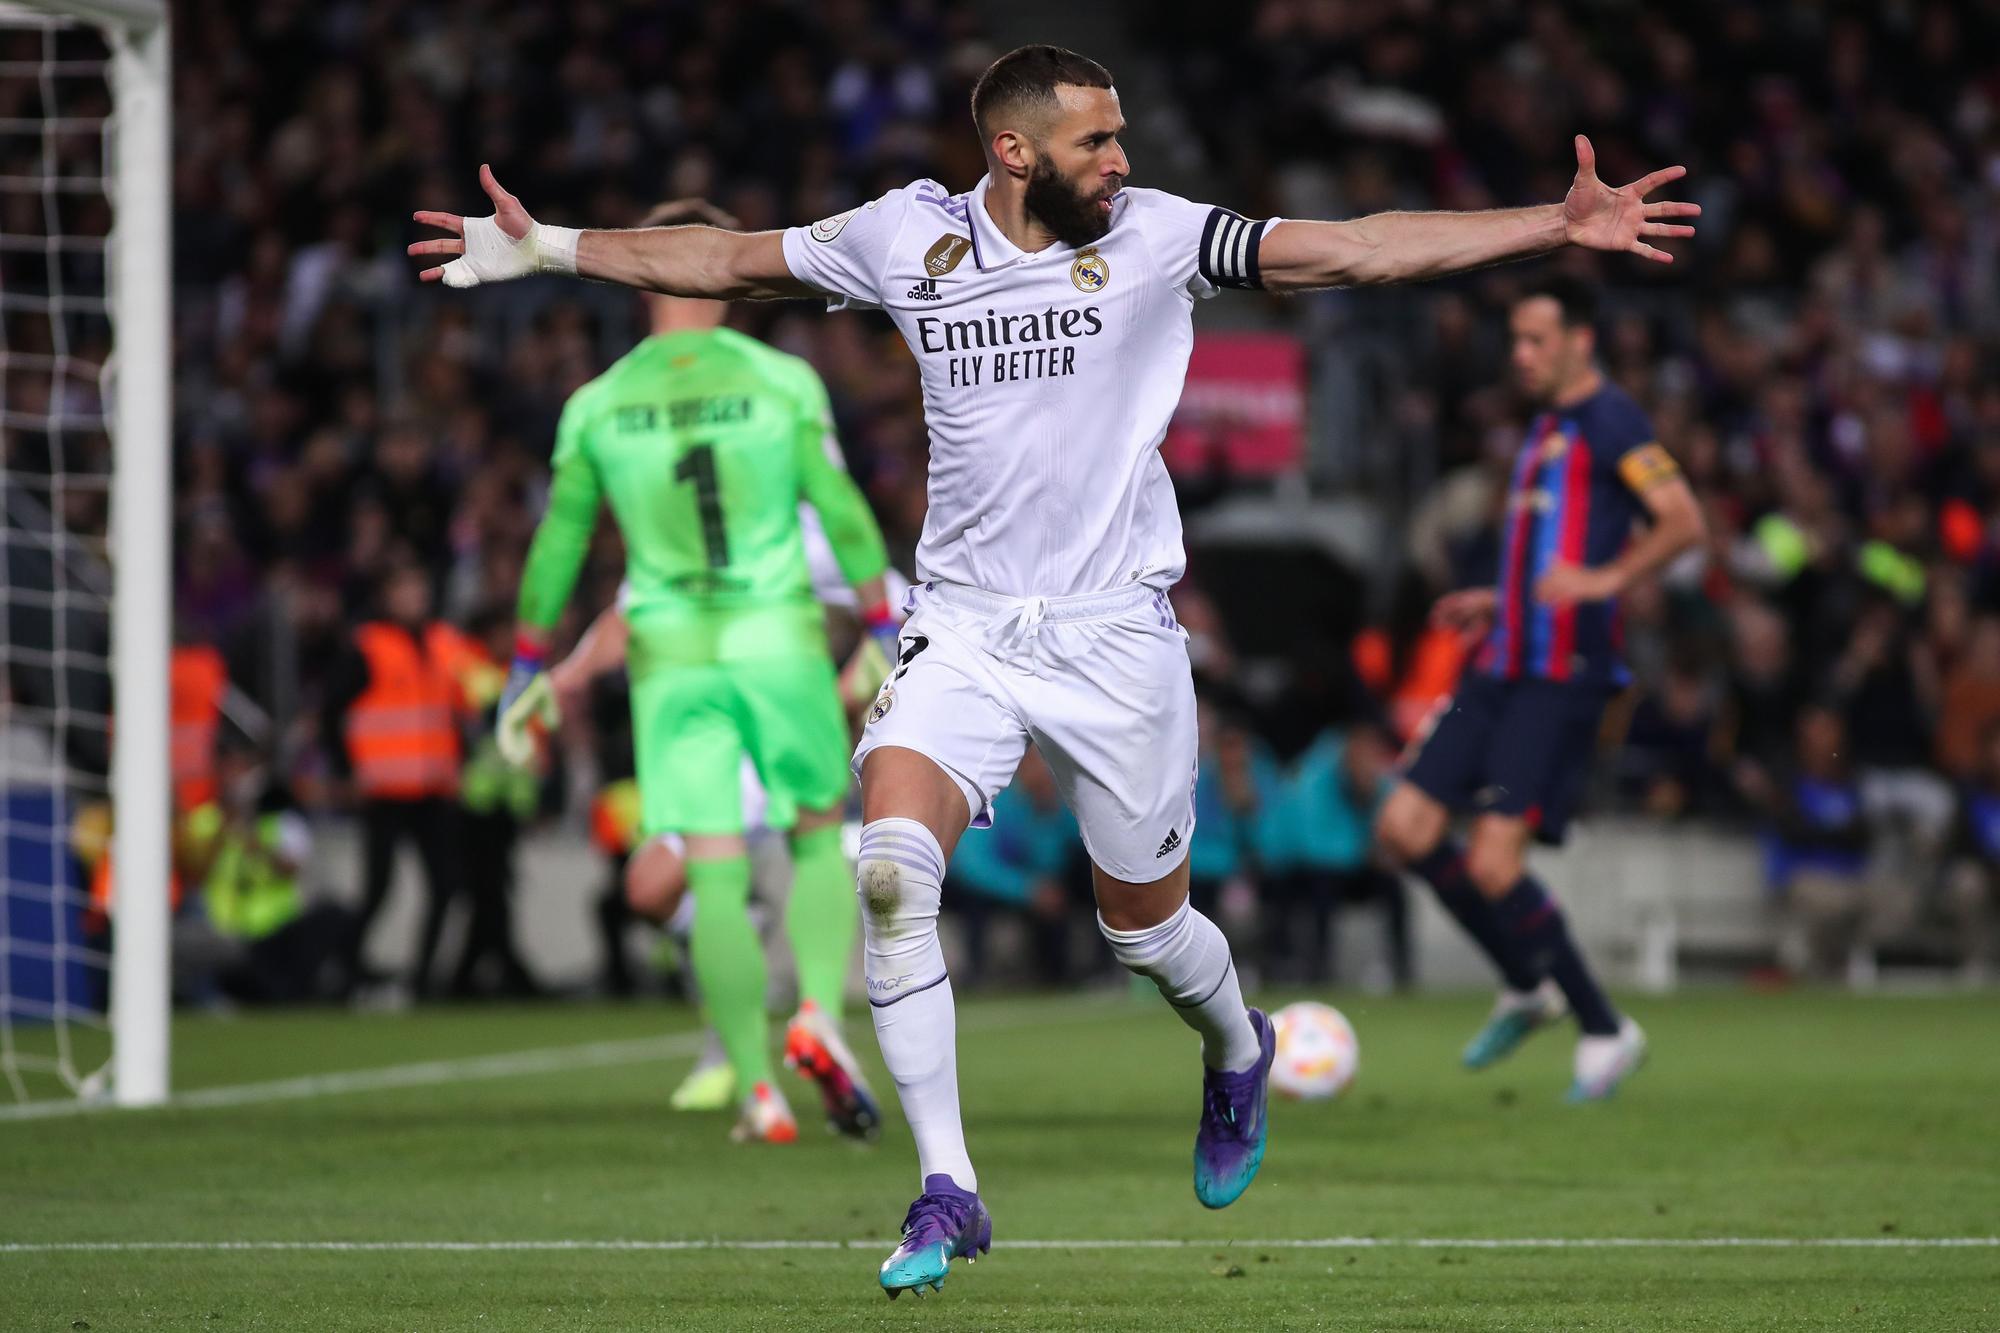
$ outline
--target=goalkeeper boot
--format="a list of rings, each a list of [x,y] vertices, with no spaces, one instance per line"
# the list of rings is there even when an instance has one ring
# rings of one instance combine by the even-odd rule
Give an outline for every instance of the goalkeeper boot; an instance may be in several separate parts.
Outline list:
[[[1275,1033],[1267,1015],[1253,1007],[1247,1012],[1262,1047],[1258,1061],[1240,1073],[1213,1069],[1204,1070],[1203,1107],[1194,1155],[1194,1181],[1197,1198],[1205,1206],[1216,1210],[1235,1202],[1254,1179],[1264,1157],[1267,1139],[1268,1078],[1275,1056]]]
[[[1628,1017],[1622,1019],[1616,1034],[1596,1036],[1586,1034],[1579,1038],[1574,1061],[1574,1081],[1565,1100],[1573,1103],[1585,1103],[1608,1099],[1625,1080],[1643,1064],[1647,1045],[1645,1034],[1636,1022]]]
[[[715,1034],[711,1028],[707,1034],[707,1045],[698,1061],[670,1096],[670,1106],[676,1111],[717,1111],[726,1109],[736,1100],[736,1081],[734,1072]]]
[[[1470,1070],[1481,1070],[1497,1063],[1509,1056],[1534,1032],[1566,1017],[1567,1006],[1559,990],[1552,981],[1544,981],[1540,987],[1526,992],[1502,990],[1486,1023],[1467,1045],[1461,1057],[1463,1065]]]
[[[750,1096],[744,1100],[741,1118],[731,1133],[731,1140],[740,1143],[757,1143],[788,1144],[798,1141],[798,1126],[781,1093],[767,1083],[759,1082],[753,1088]]]
[[[959,1189],[949,1176],[938,1172],[925,1178],[924,1191],[910,1206],[902,1226],[902,1242],[881,1267],[879,1281],[892,1300],[908,1289],[922,1296],[926,1290],[939,1291],[948,1275],[950,1260],[963,1256],[969,1264],[991,1249],[993,1224],[977,1194]]]
[[[817,1086],[822,1098],[830,1128],[846,1137],[870,1141],[878,1135],[882,1117],[879,1104],[864,1078],[859,1064],[841,1036],[837,1026],[812,1000],[805,1001],[787,1029],[784,1063]]]

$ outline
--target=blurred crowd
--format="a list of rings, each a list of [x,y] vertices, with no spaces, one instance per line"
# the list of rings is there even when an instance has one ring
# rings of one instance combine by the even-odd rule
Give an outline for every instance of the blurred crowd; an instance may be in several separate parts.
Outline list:
[[[435,570],[444,612],[460,621],[509,598],[542,495],[554,425],[565,397],[644,334],[636,301],[619,290],[537,282],[463,297],[419,287],[401,246],[415,236],[413,207],[475,208],[481,161],[550,222],[626,225],[662,197],[709,196],[753,229],[825,215],[915,174],[964,179],[977,157],[961,123],[969,83],[987,60],[962,3],[699,4],[277,3],[247,8],[217,1],[177,9],[176,314],[179,349],[178,606],[190,636],[225,646],[285,715],[309,720],[322,649],[362,612],[383,571],[408,556]],[[884,326],[788,308],[745,311],[753,332],[812,358],[832,387],[850,460],[906,551],[922,519],[923,437],[913,366]],[[292,665],[263,662],[274,618],[297,640],[298,707],[275,697],[294,687]],[[617,554],[608,532],[591,591],[600,604],[615,580]]]
[[[176,10],[177,627],[184,644],[219,648],[230,680],[272,716],[271,772],[307,808],[355,808],[367,844],[361,914],[349,927],[342,989],[370,982],[362,946],[400,844],[419,851],[427,897],[410,990],[534,989],[513,948],[506,908],[513,831],[544,809],[534,795],[494,799],[484,770],[481,637],[509,620],[521,562],[543,500],[555,423],[567,396],[646,333],[638,301],[620,290],[534,282],[465,297],[420,287],[403,253],[413,207],[476,208],[475,166],[484,161],[547,222],[628,226],[662,198],[708,197],[753,230],[829,214],[915,176],[976,177],[978,154],[961,125],[972,80],[992,56],[957,0],[501,6],[474,0],[421,4],[360,0],[330,5],[193,3]],[[743,310],[743,327],[814,362],[830,385],[850,464],[871,495],[892,542],[907,555],[922,521],[925,440],[913,365],[886,325],[792,309]],[[449,722],[392,741],[450,755],[458,770],[411,786],[357,750],[354,721],[409,713],[363,693],[401,642],[463,644]],[[573,610],[576,627],[608,601],[623,570],[615,531],[605,524]],[[576,796],[630,778],[614,738],[599,736]],[[429,572],[432,597],[422,616],[398,615],[382,596],[413,568]],[[468,948],[434,977],[443,926],[457,898],[469,900]],[[376,642],[388,658],[355,653],[354,627],[371,621],[401,628]],[[558,768],[545,803],[561,808],[567,776]],[[474,936],[499,970],[482,984]]]
[[[1674,162],[1690,174],[1669,190],[1704,206],[1698,235],[1668,268],[1577,255],[1562,260],[1608,285],[1600,354],[1610,375],[1639,398],[1705,503],[1711,542],[1627,601],[1626,642],[1639,685],[1608,729],[1605,805],[1750,820],[1765,830],[1774,893],[1827,900],[1808,933],[1837,917],[1849,937],[1893,939],[1927,901],[1963,935],[1992,893],[1995,842],[1982,813],[2000,786],[2000,178],[2000,71],[1985,54],[2000,45],[2000,7],[1989,3],[1596,5],[1262,0],[1249,13],[1181,6],[1146,28],[1185,94],[1186,123],[1263,212],[1331,217],[1394,208],[1484,208],[1560,198],[1574,167],[1571,131],[1590,135],[1602,177],[1617,183]],[[1506,390],[1504,312],[1519,275],[1504,269],[1400,296],[1334,294],[1318,300],[1318,325],[1367,349],[1384,376],[1365,446],[1427,461],[1438,479],[1412,506],[1405,583],[1390,628],[1400,664],[1424,671],[1420,620],[1431,597],[1493,576],[1497,503],[1525,415]]]
[[[2000,851],[2000,319],[2000,82],[2000,4],[1519,4],[1490,0],[1263,0],[1248,6],[1135,6],[1131,38],[1166,74],[1172,105],[1129,108],[1216,200],[1279,216],[1339,217],[1387,208],[1483,208],[1560,198],[1573,168],[1570,131],[1588,132],[1607,180],[1681,161],[1703,225],[1672,268],[1566,258],[1607,283],[1603,362],[1644,404],[1707,507],[1711,543],[1628,600],[1626,641],[1638,684],[1609,729],[1598,805],[1747,822],[1767,838],[1774,892],[1815,877],[1835,884],[1812,931],[1890,937],[1936,901],[1990,902]],[[473,0],[189,0],[175,7],[176,608],[181,640],[219,649],[230,681],[275,721],[259,744],[304,809],[343,797],[346,776],[324,709],[335,669],[393,573],[413,564],[429,573],[438,616],[464,629],[504,620],[547,480],[546,459],[563,399],[644,333],[637,303],[620,289],[538,281],[451,295],[419,286],[402,252],[414,206],[477,211],[480,161],[547,222],[617,226],[664,197],[709,196],[754,229],[825,216],[918,175],[966,188],[983,170],[964,110],[971,81],[995,53],[967,0],[589,0],[546,6]],[[1507,386],[1503,313],[1522,276],[1502,268],[1434,288],[1320,295],[1269,309],[1344,371],[1315,390],[1343,400],[1307,471],[1364,491],[1408,535],[1375,599],[1300,632],[1290,663],[1244,671],[1242,615],[1199,548],[1177,603],[1208,701],[1196,881],[1240,927],[1265,933],[1274,970],[1318,975],[1339,903],[1381,904],[1396,978],[1409,968],[1399,893],[1371,870],[1366,816],[1396,750],[1457,661],[1423,626],[1436,594],[1493,576],[1498,495],[1526,415]],[[925,441],[914,363],[881,319],[787,306],[739,310],[742,327],[814,362],[828,382],[849,460],[905,565],[923,518]],[[1041,786],[1025,774],[1004,827],[960,861],[971,913],[1045,921],[1077,892],[1077,848]],[[586,617],[611,597],[621,556],[607,523],[574,612]],[[10,471],[30,441],[10,433]]]

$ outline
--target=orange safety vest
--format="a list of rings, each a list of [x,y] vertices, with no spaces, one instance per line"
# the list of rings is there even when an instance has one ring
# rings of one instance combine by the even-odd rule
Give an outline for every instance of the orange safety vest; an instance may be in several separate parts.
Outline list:
[[[216,798],[216,742],[221,720],[221,705],[229,680],[222,656],[213,647],[189,644],[173,649],[170,670],[171,771],[177,808],[186,812]]]
[[[428,626],[421,648],[403,628],[375,621],[357,630],[357,644],[369,669],[369,685],[347,710],[345,741],[358,788],[366,797],[386,799],[410,799],[457,794],[461,755],[458,719],[463,697],[453,666],[461,659],[463,636],[440,622]]]
[[[499,668],[479,640],[444,622],[434,622],[426,629],[426,648],[431,660],[451,678],[455,694],[455,706],[468,716],[476,714],[497,700],[504,687],[507,672]]]

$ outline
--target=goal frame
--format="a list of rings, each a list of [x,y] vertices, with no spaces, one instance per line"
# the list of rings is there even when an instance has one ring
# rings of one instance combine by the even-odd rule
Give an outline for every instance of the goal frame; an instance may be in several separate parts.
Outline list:
[[[117,874],[109,1012],[112,1098],[124,1107],[159,1105],[170,1096],[170,964],[171,796],[169,753],[169,682],[171,647],[171,111],[170,28],[164,0],[26,0],[24,8],[91,22],[103,32],[111,52],[109,79],[113,102],[109,183],[113,220],[108,259],[108,305],[113,332],[108,409],[113,423],[109,534],[113,577],[111,620],[114,723],[111,762]]]

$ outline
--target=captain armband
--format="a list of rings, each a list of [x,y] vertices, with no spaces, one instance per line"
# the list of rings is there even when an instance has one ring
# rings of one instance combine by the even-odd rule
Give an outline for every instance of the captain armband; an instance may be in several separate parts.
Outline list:
[[[1270,220],[1250,220],[1228,209],[1217,207],[1210,212],[1203,228],[1198,255],[1198,272],[1206,281],[1220,288],[1255,289],[1262,287],[1259,263],[1259,247]]]
[[[1649,442],[1628,451],[1620,457],[1617,466],[1622,482],[1634,493],[1642,493],[1659,484],[1677,477],[1680,471],[1673,457],[1657,442]]]

